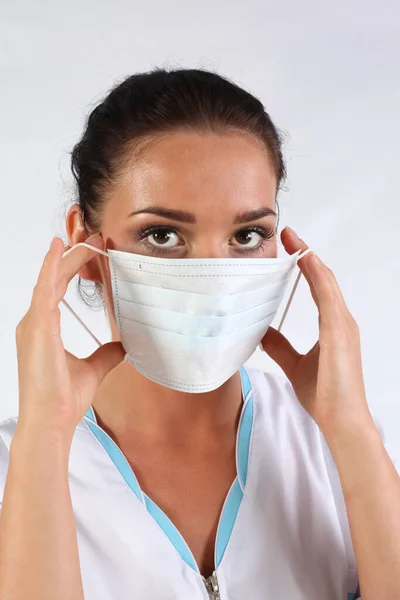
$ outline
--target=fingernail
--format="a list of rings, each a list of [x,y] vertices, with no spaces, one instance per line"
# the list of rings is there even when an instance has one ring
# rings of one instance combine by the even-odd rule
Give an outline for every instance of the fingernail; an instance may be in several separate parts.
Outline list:
[[[286,229],[289,230],[298,241],[301,241],[298,235],[291,227],[287,226],[286,225]]]
[[[53,248],[55,244],[57,239],[58,239],[58,236],[54,236],[51,241],[49,249],[52,249]]]

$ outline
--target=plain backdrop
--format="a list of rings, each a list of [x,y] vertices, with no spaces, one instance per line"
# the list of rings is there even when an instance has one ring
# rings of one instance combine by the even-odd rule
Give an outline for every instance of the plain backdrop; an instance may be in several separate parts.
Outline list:
[[[15,328],[28,306],[40,265],[53,235],[62,233],[66,206],[75,198],[69,168],[69,152],[81,133],[85,116],[115,82],[127,75],[157,66],[213,69],[234,80],[260,97],[277,125],[287,134],[285,148],[289,175],[285,190],[280,194],[281,225],[290,224],[335,272],[347,301],[361,328],[365,378],[369,404],[385,430],[388,448],[397,463],[400,457],[399,335],[400,331],[399,190],[400,96],[400,5],[397,0],[274,0],[220,1],[160,0],[84,0],[53,1],[0,0],[0,165],[1,231],[0,274],[0,419],[17,413],[18,403]],[[283,331],[300,351],[307,351],[317,337],[317,313],[303,278]],[[63,315],[63,336],[67,348],[81,357],[94,350],[93,342],[68,313]],[[71,284],[67,298],[103,341],[108,339],[108,329],[102,311],[90,311],[77,299],[75,284]],[[264,369],[279,369],[258,350],[250,363]]]

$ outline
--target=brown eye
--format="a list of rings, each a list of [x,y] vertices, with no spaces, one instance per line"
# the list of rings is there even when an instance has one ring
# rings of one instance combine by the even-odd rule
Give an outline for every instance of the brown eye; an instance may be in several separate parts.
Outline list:
[[[253,230],[243,230],[235,233],[234,239],[236,243],[242,246],[246,246],[246,248],[254,248],[258,246],[262,240],[262,236],[257,232]]]
[[[147,237],[147,241],[152,245],[156,247],[171,248],[176,247],[179,243],[179,238],[177,234],[173,231],[167,229],[163,229],[159,228],[152,231]]]

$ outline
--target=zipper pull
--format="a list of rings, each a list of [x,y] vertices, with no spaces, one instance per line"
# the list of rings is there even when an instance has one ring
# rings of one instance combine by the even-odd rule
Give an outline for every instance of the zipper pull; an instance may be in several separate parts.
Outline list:
[[[206,589],[208,592],[211,600],[221,600],[219,587],[217,578],[215,572],[211,575],[211,576],[206,579],[205,578],[205,583]]]

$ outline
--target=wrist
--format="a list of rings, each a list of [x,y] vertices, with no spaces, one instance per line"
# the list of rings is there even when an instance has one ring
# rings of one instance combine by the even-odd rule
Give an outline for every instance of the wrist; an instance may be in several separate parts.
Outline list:
[[[364,444],[382,444],[382,439],[379,431],[369,411],[356,418],[351,418],[343,419],[320,426],[321,431],[330,449],[332,455],[341,455],[352,451],[352,447],[359,447]]]
[[[19,453],[30,454],[31,452],[42,453],[51,453],[57,457],[65,457],[68,459],[73,436],[73,432],[63,431],[43,423],[22,420],[18,420],[16,430],[11,443],[11,451]]]
[[[365,431],[376,429],[376,426],[366,401],[360,403],[350,410],[335,410],[319,418],[315,418],[317,424],[326,439],[332,439],[332,441],[339,437],[351,435],[356,432]]]
[[[62,440],[66,443],[71,442],[78,422],[75,419],[75,415],[72,410],[54,409],[53,407],[39,406],[35,406],[34,402],[30,403],[28,398],[22,405],[19,412],[17,427],[18,431],[24,432],[24,436],[37,435],[37,432],[41,432],[47,439],[54,439],[54,441]]]

